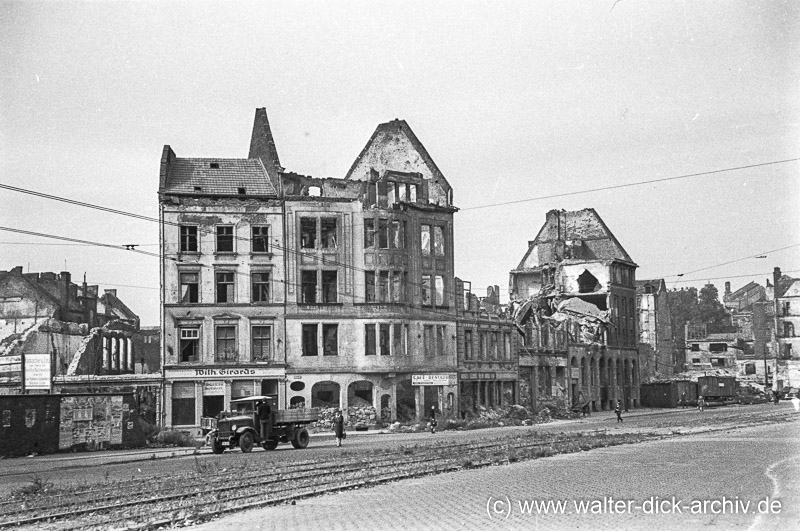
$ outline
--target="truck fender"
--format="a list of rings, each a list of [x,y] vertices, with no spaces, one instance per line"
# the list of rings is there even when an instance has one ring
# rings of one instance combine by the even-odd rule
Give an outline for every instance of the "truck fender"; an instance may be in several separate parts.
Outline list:
[[[237,438],[239,437],[246,432],[250,432],[254,434],[254,437],[258,435],[253,427],[249,426],[243,426],[237,428],[236,433]]]

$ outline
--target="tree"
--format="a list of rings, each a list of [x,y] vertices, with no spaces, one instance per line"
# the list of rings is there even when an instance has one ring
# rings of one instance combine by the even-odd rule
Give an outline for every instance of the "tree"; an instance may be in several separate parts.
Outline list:
[[[730,317],[727,313],[723,305],[719,301],[717,288],[712,284],[706,284],[700,291],[696,319],[698,324],[706,324],[708,332],[719,332],[731,326]]]
[[[673,330],[673,336],[676,338],[683,338],[684,332],[684,327],[687,322],[696,322],[698,311],[698,294],[696,288],[682,288],[679,290],[674,289],[669,292],[669,301],[670,313]]]

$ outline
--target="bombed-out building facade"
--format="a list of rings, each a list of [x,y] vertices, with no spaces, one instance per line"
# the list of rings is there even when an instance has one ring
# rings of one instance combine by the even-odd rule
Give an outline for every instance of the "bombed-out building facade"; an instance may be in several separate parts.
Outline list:
[[[519,348],[520,394],[522,404],[536,408],[546,405],[588,408],[595,410],[613,409],[617,401],[625,408],[637,406],[639,399],[639,376],[635,273],[636,265],[593,208],[577,211],[553,210],[547,213],[545,222],[517,267],[510,272],[511,305],[514,319],[525,337]]]
[[[280,407],[341,408],[346,415],[366,424],[423,417],[423,410],[452,411],[457,399],[455,296],[453,282],[453,190],[406,122],[399,119],[379,125],[344,178],[316,178],[285,171],[279,161],[265,109],[257,109],[248,159],[178,158],[169,146],[164,147],[159,194],[162,220],[163,347],[165,386],[164,425],[199,428],[201,418],[229,408],[231,399],[256,394],[273,395]]]

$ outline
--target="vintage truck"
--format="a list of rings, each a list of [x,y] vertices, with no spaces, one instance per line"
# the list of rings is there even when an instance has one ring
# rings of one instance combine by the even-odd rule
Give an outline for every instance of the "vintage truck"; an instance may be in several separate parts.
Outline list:
[[[263,396],[252,396],[231,401],[231,408],[236,411],[222,411],[215,417],[202,417],[201,426],[208,431],[206,438],[213,452],[220,455],[224,450],[238,447],[245,453],[252,451],[255,444],[259,444],[266,450],[273,450],[281,443],[291,443],[294,448],[299,449],[306,448],[309,442],[309,436],[306,426],[318,420],[318,412],[314,409],[299,409],[277,410],[275,397]],[[257,417],[257,405],[263,400],[269,401],[272,409],[270,425],[267,430],[267,436],[262,438],[260,431],[260,424]]]

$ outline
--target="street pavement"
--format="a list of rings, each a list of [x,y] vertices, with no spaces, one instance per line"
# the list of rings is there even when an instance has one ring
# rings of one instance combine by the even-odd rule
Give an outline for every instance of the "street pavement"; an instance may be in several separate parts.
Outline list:
[[[731,430],[601,449],[512,464],[427,477],[296,501],[296,505],[284,505],[239,513],[195,527],[204,531],[228,528],[259,530],[277,529],[376,530],[459,529],[691,529],[714,527],[721,529],[795,529],[800,519],[800,422],[796,420],[787,423]]]

